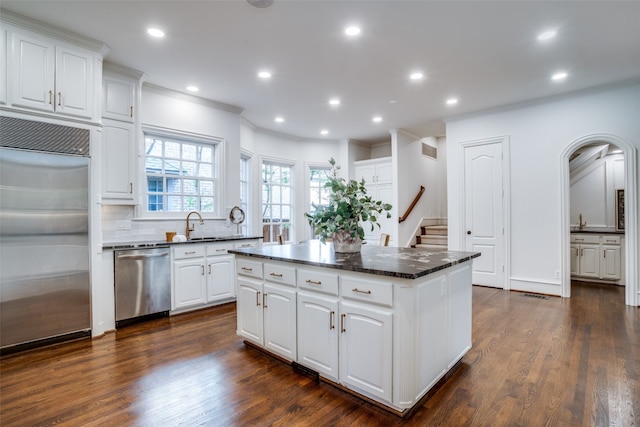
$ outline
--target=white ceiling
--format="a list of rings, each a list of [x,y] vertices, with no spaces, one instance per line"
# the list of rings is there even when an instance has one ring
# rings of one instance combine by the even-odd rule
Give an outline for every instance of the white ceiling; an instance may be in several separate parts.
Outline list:
[[[110,47],[106,60],[145,72],[149,83],[184,92],[189,84],[200,86],[198,96],[243,108],[243,116],[256,126],[306,139],[354,139],[371,142],[389,138],[388,129],[399,128],[421,137],[444,134],[443,118],[617,82],[640,78],[640,1],[364,1],[276,1],[269,8],[255,8],[243,1],[2,1],[2,8],[102,41]],[[363,32],[358,38],[348,39],[343,32],[345,25],[358,22]],[[150,39],[144,31],[150,24],[162,28],[167,34],[163,40]],[[544,44],[535,37],[546,29],[557,29],[557,36]],[[564,82],[552,82],[549,76],[560,69],[570,74]],[[426,73],[422,82],[410,82],[407,75],[416,69]],[[260,81],[255,74],[266,67],[274,74],[269,81]],[[339,97],[343,103],[337,108],[328,106],[330,97]],[[452,95],[460,99],[456,106],[445,106],[445,100]],[[372,122],[374,114],[384,117],[379,125]],[[285,117],[285,123],[274,123],[276,114]],[[321,128],[331,132],[325,137],[319,135]]]

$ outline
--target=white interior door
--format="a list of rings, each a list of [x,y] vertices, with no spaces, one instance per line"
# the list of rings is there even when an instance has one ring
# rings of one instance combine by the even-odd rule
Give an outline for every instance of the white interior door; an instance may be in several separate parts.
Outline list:
[[[505,288],[504,275],[505,256],[504,251],[504,225],[503,202],[504,198],[503,183],[503,147],[501,142],[478,145],[464,147],[465,175],[464,199],[465,205],[465,246],[467,251],[478,252],[482,254],[480,258],[475,258],[473,264],[473,284],[502,288]]]

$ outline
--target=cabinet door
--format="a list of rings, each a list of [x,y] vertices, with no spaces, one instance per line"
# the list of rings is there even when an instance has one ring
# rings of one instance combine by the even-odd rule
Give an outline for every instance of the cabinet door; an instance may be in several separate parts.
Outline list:
[[[263,320],[262,297],[262,283],[242,276],[237,276],[237,334],[259,345],[263,345]]]
[[[378,184],[385,183],[392,183],[392,166],[391,162],[387,162],[376,165],[376,181]]]
[[[228,256],[216,256],[207,258],[207,301],[210,302],[227,299],[235,298],[235,292],[234,281],[235,273],[234,268],[235,262],[233,254]]]
[[[592,277],[599,278],[600,276],[599,270],[600,266],[600,245],[580,245],[580,266],[579,270],[581,276],[588,277]]]
[[[338,321],[339,317],[338,300],[334,298],[323,297],[305,292],[298,292],[298,311],[297,316],[298,340],[298,362],[318,372],[322,375],[336,381],[338,380]]]
[[[176,310],[206,303],[205,276],[205,271],[204,260],[199,257],[194,259],[187,259],[174,261],[174,278],[173,309]]]
[[[600,268],[600,274],[603,279],[608,279],[619,280],[621,277],[621,250],[620,246],[610,245],[602,245],[602,256]]]
[[[288,360],[296,360],[297,351],[296,338],[296,293],[295,288],[291,288],[265,283],[263,288],[264,290],[263,301],[264,323],[264,346],[268,349],[278,354]]]
[[[129,122],[133,122],[134,104],[135,94],[137,83],[130,80],[109,76],[105,76],[103,80],[103,93],[102,116],[109,119],[118,120]]]
[[[10,64],[11,77],[10,82],[10,103],[15,106],[23,107],[50,112],[54,112],[54,88],[55,45],[45,39],[18,33],[11,33]]]
[[[89,118],[93,118],[93,58],[90,54],[58,46],[56,49],[55,95],[56,103],[55,108],[56,112],[77,117]]]
[[[341,302],[340,307],[340,359],[339,370],[340,382],[354,389],[390,402],[392,398],[392,313],[387,311],[373,309],[363,305]]]
[[[355,180],[359,182],[363,179],[367,185],[375,183],[375,179],[376,171],[375,165],[361,165],[359,166],[355,166],[354,170]]]
[[[449,322],[448,332],[444,338],[448,343],[449,352],[448,353],[446,370],[450,369],[472,347],[472,270],[469,262],[467,265],[448,274],[449,288],[449,308],[448,312]]]
[[[134,127],[130,124],[105,120],[103,129],[102,142],[103,153],[102,174],[102,197],[108,205],[110,199],[116,199],[122,201],[134,201],[133,185],[134,163],[136,158],[134,140]]]
[[[571,245],[570,248],[570,274],[573,275],[578,275],[579,273],[579,245]]]

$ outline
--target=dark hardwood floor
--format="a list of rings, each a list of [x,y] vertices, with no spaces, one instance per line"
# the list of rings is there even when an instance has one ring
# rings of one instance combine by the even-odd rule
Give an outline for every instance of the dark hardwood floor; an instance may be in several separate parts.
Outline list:
[[[521,293],[474,286],[473,349],[463,358],[461,366],[410,419],[402,419],[335,388],[296,371],[289,366],[247,346],[235,334],[235,304],[127,327],[102,337],[61,344],[2,357],[0,375],[0,423],[3,427],[53,425],[84,426],[195,426],[396,426],[640,426],[640,309],[624,306],[624,288],[608,285],[574,283],[571,299],[526,297]]]

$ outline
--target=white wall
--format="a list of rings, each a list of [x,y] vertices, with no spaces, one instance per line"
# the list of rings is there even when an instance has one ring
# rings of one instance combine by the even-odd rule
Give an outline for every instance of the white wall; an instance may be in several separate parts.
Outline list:
[[[498,111],[447,120],[447,159],[449,242],[451,249],[464,249],[463,226],[463,211],[457,202],[462,194],[462,175],[460,167],[462,151],[459,145],[464,142],[506,135],[510,142],[510,171],[507,172],[511,190],[511,229],[506,231],[510,242],[510,283],[512,288],[528,288],[532,290],[545,286],[560,295],[560,280],[555,273],[561,269],[561,203],[560,199],[561,165],[561,152],[573,142],[587,135],[600,133],[614,135],[636,148],[636,163],[640,146],[640,83],[626,85],[581,92],[571,96],[551,99]]]
[[[603,227],[615,229],[615,189],[624,189],[624,157],[619,154],[613,154],[597,160],[585,168],[571,175],[570,194],[570,221],[572,227],[578,227],[581,214],[583,223],[586,222],[585,230],[591,227]]]
[[[421,186],[426,187],[425,191],[407,220],[398,225],[398,238],[394,239],[397,245],[404,247],[410,244],[415,235],[415,230],[421,223],[423,218],[432,218],[437,217],[440,210],[438,204],[440,199],[439,195],[441,188],[439,180],[439,166],[437,160],[422,155],[422,146],[423,142],[432,146],[437,147],[437,139],[432,137],[420,138],[398,131],[392,131],[393,159],[394,167],[397,172],[397,194],[395,210],[398,217],[403,215],[416,196]]]

